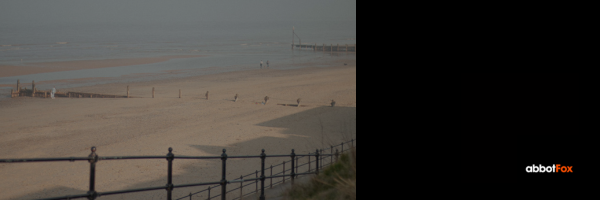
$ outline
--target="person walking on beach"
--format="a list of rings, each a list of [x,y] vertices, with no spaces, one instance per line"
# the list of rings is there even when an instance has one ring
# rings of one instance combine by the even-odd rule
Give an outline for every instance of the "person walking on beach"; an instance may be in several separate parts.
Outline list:
[[[262,70],[262,66],[263,62],[261,59],[260,63],[260,67]]]
[[[55,86],[53,86],[53,88],[51,92],[51,98],[54,99],[54,95],[56,92]]]
[[[269,61],[267,59],[266,63],[266,67],[269,68]]]

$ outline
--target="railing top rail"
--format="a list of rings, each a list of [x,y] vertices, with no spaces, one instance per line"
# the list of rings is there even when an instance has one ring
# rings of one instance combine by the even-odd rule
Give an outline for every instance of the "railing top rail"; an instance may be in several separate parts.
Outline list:
[[[61,158],[28,158],[8,159],[0,159],[0,163],[4,163],[23,162],[35,162],[54,161],[75,161],[90,160],[90,158],[88,157],[63,157]]]
[[[0,159],[0,163],[28,162],[41,162],[64,161],[89,161],[91,157],[64,157],[60,158],[28,158],[6,159]],[[138,159],[165,159],[169,156],[99,156],[97,160],[115,160]],[[185,159],[221,159],[221,156],[174,156],[174,158]],[[262,155],[243,155],[241,156],[227,156],[227,158],[260,158]],[[265,157],[290,157],[290,154],[283,154],[281,155],[265,155]],[[296,157],[312,156],[316,155],[313,153],[311,154],[295,154]],[[330,156],[334,154],[318,154],[321,156]]]
[[[175,155],[174,158],[185,159],[221,159],[221,156],[187,156],[179,155]],[[228,158],[231,158],[229,155]]]
[[[162,155],[157,155],[155,156],[98,156],[99,160],[117,160],[134,159],[164,159],[168,158],[168,156]]]

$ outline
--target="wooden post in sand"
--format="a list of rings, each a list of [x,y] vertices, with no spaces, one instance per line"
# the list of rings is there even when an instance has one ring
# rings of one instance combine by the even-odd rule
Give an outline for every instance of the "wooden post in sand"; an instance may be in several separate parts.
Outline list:
[[[181,89],[179,89],[179,98],[181,98]]]
[[[156,97],[155,96],[155,90],[153,86],[152,91],[152,98]]]
[[[35,95],[35,84],[33,80],[32,81],[32,97],[36,96]]]
[[[127,98],[129,98],[129,84],[127,87]]]
[[[18,78],[17,83],[17,92],[20,92],[20,81]]]

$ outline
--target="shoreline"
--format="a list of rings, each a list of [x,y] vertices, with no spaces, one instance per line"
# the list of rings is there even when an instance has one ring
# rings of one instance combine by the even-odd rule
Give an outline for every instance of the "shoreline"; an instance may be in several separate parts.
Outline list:
[[[214,66],[202,68],[190,69],[171,69],[167,68],[161,71],[134,73],[113,77],[97,76],[90,76],[85,73],[86,69],[80,69],[83,71],[75,73],[84,74],[82,78],[70,78],[44,80],[45,76],[41,80],[35,79],[36,87],[40,90],[50,90],[54,85],[59,90],[64,91],[71,88],[77,88],[114,83],[146,82],[194,77],[212,74],[212,75],[229,72],[253,70],[259,68],[246,64],[241,65],[235,65],[219,67]],[[328,65],[322,63],[341,62],[335,65],[341,65],[345,62],[351,62],[355,63],[356,56],[351,54],[345,54],[340,57],[336,56],[318,55],[311,59],[305,59],[308,57],[300,57],[301,61],[293,61],[277,62],[276,66],[272,66],[269,70],[290,69],[302,68],[306,66],[326,67]],[[15,83],[4,81],[0,86],[0,102],[10,99],[10,89],[16,89],[16,76]],[[100,60],[108,64],[122,64],[126,62],[109,62],[114,60],[127,61],[127,60],[134,61],[141,59],[139,58],[132,58],[130,59],[110,59]],[[165,60],[166,59],[196,57],[207,57],[201,56],[190,55],[192,56],[163,56],[154,58]],[[31,87],[31,79],[26,81],[21,78],[21,87]],[[115,68],[110,70],[110,72],[115,71],[122,70],[122,68]],[[69,61],[69,63],[75,64],[82,61]],[[86,62],[98,62],[99,60],[91,60]],[[147,69],[144,64],[140,69]],[[132,66],[121,66],[127,68]],[[57,62],[52,64],[58,65]],[[111,66],[103,65],[109,67]]]
[[[207,55],[173,55],[169,56],[151,57],[129,58],[110,59],[92,60],[60,61],[54,62],[27,63],[21,66],[7,65],[0,65],[0,70],[2,73],[0,77],[7,77],[42,73],[68,71],[86,69],[91,69],[113,67],[117,67],[137,65],[148,64],[163,62],[173,59],[182,58],[204,57]]]

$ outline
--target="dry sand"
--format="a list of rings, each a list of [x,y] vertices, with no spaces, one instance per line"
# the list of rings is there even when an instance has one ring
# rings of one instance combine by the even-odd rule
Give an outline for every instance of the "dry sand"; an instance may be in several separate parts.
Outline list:
[[[31,63],[27,63],[22,66],[0,65],[0,77],[6,77],[23,75],[32,74],[53,72],[85,69],[89,69],[110,67],[114,67],[136,65],[155,63],[167,61],[171,59],[180,58],[200,57],[203,55],[176,55],[172,56],[151,57],[145,58],[132,58],[114,59],[92,60],[71,61],[53,62]]]
[[[108,94],[124,94],[129,84],[131,96],[143,97],[126,99],[66,98],[49,99],[21,97],[3,101],[0,105],[0,158],[85,157],[89,155],[91,146],[96,146],[98,156],[155,155],[166,155],[171,146],[175,155],[203,156],[219,156],[225,148],[228,155],[258,155],[264,148],[266,154],[289,154],[292,148],[300,155],[319,148],[328,147],[356,137],[356,58],[323,63],[315,62],[311,64],[328,65],[330,67],[310,67],[287,70],[267,69],[230,72],[219,74],[149,82],[109,84],[77,88],[57,88],[63,91],[81,91]],[[0,199],[27,199],[87,193],[89,185],[89,163],[85,161],[70,162],[5,163],[0,166]],[[96,191],[101,192],[167,185],[167,161],[163,159],[147,160],[100,160],[96,167]],[[174,185],[200,182],[217,181],[221,180],[221,160],[192,160],[176,159],[173,163],[173,181]],[[227,159],[227,179],[233,179],[260,169],[260,159]],[[98,199],[166,199],[166,190],[104,196]],[[176,188],[173,192],[174,199],[207,188],[203,187]],[[266,158],[266,166],[274,165],[283,162],[284,158]],[[302,107],[281,106],[276,104],[296,104],[297,98],[302,98]],[[270,96],[268,104],[262,106],[263,97]],[[332,98],[337,102],[335,107],[328,107]],[[156,91],[156,98],[151,98],[152,86]],[[204,98],[205,91],[210,91],[209,101]],[[240,97],[237,102],[232,102],[236,92]],[[237,191],[230,194],[228,199],[238,195]],[[219,193],[219,189],[211,191],[213,195]],[[180,88],[183,97],[178,99]],[[236,183],[227,188],[240,186]],[[255,190],[253,185],[246,190]]]

